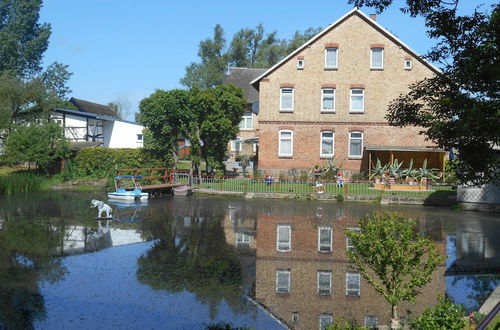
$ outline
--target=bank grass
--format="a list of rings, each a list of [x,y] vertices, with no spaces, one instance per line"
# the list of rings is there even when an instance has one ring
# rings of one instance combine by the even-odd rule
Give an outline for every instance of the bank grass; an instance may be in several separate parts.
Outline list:
[[[203,179],[201,184],[195,184],[196,187],[225,191],[248,192],[281,193],[310,194],[312,193],[336,195],[360,195],[391,196],[418,196],[445,197],[456,194],[455,190],[448,186],[432,186],[429,190],[423,191],[397,191],[373,189],[372,184],[366,181],[356,181],[346,182],[343,186],[338,187],[335,181],[322,181],[322,187],[317,187],[314,180],[307,180],[295,179],[291,180],[275,181],[268,185],[264,179],[248,178],[225,178],[209,177]]]
[[[19,171],[15,172],[11,172],[6,175],[0,175],[0,195],[5,194],[3,195],[23,192],[28,192],[40,190],[46,188],[50,185],[50,181],[43,175],[34,172],[26,171]]]

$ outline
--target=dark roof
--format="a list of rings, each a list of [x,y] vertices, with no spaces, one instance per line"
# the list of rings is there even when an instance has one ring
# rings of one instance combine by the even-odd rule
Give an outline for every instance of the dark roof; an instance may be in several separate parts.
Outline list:
[[[393,146],[373,145],[366,145],[365,148],[368,151],[392,151],[396,152],[400,151],[407,152],[446,152],[446,150],[434,147],[409,146]]]
[[[85,112],[92,113],[97,115],[101,115],[113,117],[119,119],[120,119],[120,117],[116,111],[109,106],[95,103],[79,99],[74,98],[72,97],[69,101],[77,107],[80,111]]]
[[[259,92],[249,83],[261,75],[269,69],[263,68],[252,68],[232,67],[228,67],[224,76],[223,84],[233,84],[241,88],[242,88],[249,103],[256,103],[259,99]]]
[[[137,125],[141,125],[140,124],[134,121],[122,120],[115,117],[104,115],[99,115],[94,113],[79,111],[81,110],[74,110],[59,108],[54,108],[53,111],[65,114],[73,115],[83,117],[96,119],[110,121],[115,121],[128,123]]]

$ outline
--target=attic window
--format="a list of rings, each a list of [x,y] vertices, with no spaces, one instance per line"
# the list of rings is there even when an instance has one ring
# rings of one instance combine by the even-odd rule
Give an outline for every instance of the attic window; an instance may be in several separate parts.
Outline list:
[[[297,59],[297,69],[301,70],[302,69],[304,68],[304,59]]]
[[[410,59],[406,59],[404,62],[404,66],[405,70],[411,70],[412,68],[412,60]]]

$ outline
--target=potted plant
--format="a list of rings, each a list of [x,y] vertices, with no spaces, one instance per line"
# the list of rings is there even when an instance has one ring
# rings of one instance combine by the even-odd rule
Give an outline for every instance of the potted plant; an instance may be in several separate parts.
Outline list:
[[[438,169],[433,168],[429,169],[428,167],[427,169],[427,159],[425,159],[423,163],[421,168],[419,170],[419,179],[422,185],[427,184],[427,181],[430,181],[434,183],[440,178],[439,176],[435,174],[437,170]]]
[[[372,170],[371,174],[369,178],[371,181],[374,177],[375,179],[375,183],[379,184],[384,176],[387,170],[387,164],[382,166],[380,161],[377,157],[377,160],[375,166]]]
[[[388,167],[387,166],[387,171],[389,183],[394,183],[395,180],[400,178],[401,176],[401,167],[403,163],[404,162],[398,162],[398,160],[396,158],[391,165],[390,163]]]
[[[408,185],[413,185],[414,183],[415,177],[416,179],[419,175],[419,170],[413,167],[413,158],[412,158],[409,163],[408,168],[402,171],[402,173],[405,178],[405,180],[410,184]]]

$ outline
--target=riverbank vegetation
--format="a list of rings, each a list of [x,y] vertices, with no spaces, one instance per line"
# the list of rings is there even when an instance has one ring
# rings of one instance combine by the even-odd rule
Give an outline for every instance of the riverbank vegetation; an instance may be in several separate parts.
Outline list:
[[[0,195],[5,194],[9,194],[21,192],[28,192],[40,190],[47,182],[47,178],[44,176],[33,172],[25,171],[19,172],[14,172],[7,175],[0,175]]]

